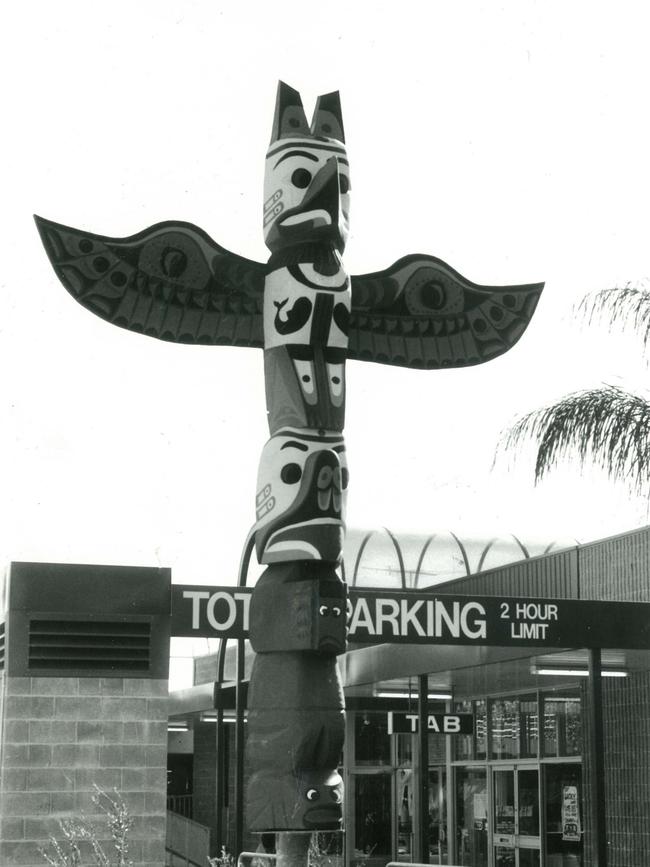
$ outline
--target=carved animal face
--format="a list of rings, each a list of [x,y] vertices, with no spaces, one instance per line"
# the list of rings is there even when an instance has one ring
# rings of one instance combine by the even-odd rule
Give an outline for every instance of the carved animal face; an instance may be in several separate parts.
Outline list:
[[[247,786],[246,810],[248,825],[252,831],[313,830],[339,830],[342,822],[343,781],[337,772],[308,770],[296,775],[275,775],[271,773],[257,772],[252,775]]]
[[[348,236],[350,178],[338,92],[327,94],[318,98],[311,126],[307,122],[299,93],[280,81],[278,91],[272,136],[266,159],[264,194],[264,233],[266,244],[273,251],[303,242],[331,242],[342,252]]]
[[[348,480],[344,441],[340,434],[329,434],[288,428],[279,432],[266,443],[261,457],[258,478],[256,541],[258,559],[262,564],[295,560],[323,560],[336,562],[340,559],[344,524],[345,496]]]
[[[267,154],[264,191],[264,235],[267,246],[272,250],[303,242],[331,241],[340,251],[344,249],[349,233],[350,186],[349,165],[344,146],[333,140],[321,142],[308,138],[293,138],[271,146]]]

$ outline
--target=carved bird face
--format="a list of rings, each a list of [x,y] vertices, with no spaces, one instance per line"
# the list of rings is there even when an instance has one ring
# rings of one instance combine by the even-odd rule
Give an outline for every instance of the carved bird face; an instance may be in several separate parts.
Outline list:
[[[344,249],[349,233],[350,186],[349,165],[344,145],[334,139],[304,136],[288,138],[272,143],[267,153],[264,190],[264,233],[266,245],[273,251],[292,245],[307,242],[330,242],[340,251]]]
[[[258,478],[256,541],[258,559],[261,564],[297,560],[321,560],[337,562],[340,556],[344,526],[345,499],[348,480],[344,441],[340,434],[324,434],[314,431],[287,428],[279,432],[266,443],[261,457]]]

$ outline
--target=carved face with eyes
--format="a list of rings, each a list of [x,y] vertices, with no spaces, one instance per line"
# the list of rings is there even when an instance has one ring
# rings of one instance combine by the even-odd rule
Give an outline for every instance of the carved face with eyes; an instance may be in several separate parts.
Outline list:
[[[266,245],[274,251],[283,247],[304,242],[331,241],[341,252],[344,248],[349,232],[350,187],[349,166],[344,145],[335,139],[295,136],[272,143],[267,154],[264,191],[264,233]]]
[[[258,491],[256,501],[256,543],[258,562],[267,564],[295,560],[319,560],[339,562],[343,539],[346,490],[348,479],[344,440],[340,434],[290,428],[283,428],[267,442],[262,453],[258,475]]]
[[[260,772],[252,774],[247,789],[247,809],[248,823],[251,830],[338,830],[342,825],[343,781],[337,772],[307,770],[295,775],[282,775]]]

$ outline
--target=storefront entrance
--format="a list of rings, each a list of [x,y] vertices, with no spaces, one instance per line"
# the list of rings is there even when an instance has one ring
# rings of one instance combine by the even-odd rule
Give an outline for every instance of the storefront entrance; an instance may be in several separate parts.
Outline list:
[[[495,867],[539,867],[541,842],[540,837],[540,792],[538,767],[513,766],[493,768],[491,772],[493,797],[493,839]]]

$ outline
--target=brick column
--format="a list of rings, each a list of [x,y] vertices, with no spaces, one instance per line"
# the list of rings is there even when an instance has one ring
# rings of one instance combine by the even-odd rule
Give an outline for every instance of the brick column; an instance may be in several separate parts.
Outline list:
[[[218,854],[220,845],[227,845],[227,840],[220,841],[216,839],[216,795],[217,783],[216,724],[209,722],[201,722],[197,720],[194,725],[193,789],[193,819],[211,829],[211,845],[213,850],[211,854]]]
[[[13,564],[6,621],[7,647],[0,702],[0,863],[40,867],[45,863],[38,851],[51,834],[61,838],[57,820],[85,816],[101,830],[100,839],[107,840],[106,823],[91,802],[94,783],[110,793],[114,787],[121,793],[134,819],[129,854],[136,867],[159,867],[163,864],[166,812],[167,680],[169,649],[169,570],[70,566],[46,564]],[[106,853],[113,854],[108,840]]]

